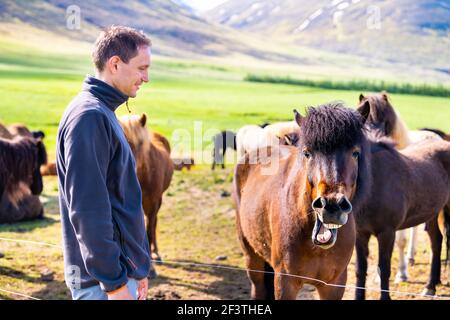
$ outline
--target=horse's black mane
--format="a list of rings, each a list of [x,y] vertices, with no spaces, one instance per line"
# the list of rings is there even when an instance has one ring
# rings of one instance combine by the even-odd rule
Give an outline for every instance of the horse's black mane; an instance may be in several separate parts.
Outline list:
[[[356,145],[362,141],[364,137],[364,126],[362,116],[356,111],[346,107],[340,102],[329,103],[318,107],[308,107],[307,114],[303,119],[301,125],[301,139],[307,148],[324,153],[330,153],[339,149],[346,148],[350,148]]]

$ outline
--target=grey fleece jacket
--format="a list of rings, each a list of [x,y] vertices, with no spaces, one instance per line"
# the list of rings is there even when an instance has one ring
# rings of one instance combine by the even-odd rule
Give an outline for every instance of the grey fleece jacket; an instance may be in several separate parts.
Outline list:
[[[128,97],[102,81],[92,77],[87,77],[84,82],[82,91],[68,106],[60,122],[57,137],[57,170],[59,182],[59,200],[62,223],[66,285],[70,288],[85,288],[100,284],[105,293],[119,288],[126,284],[128,278],[141,279],[147,277],[150,269],[150,260],[142,206],[142,194],[136,174],[136,164],[130,148],[114,112]]]

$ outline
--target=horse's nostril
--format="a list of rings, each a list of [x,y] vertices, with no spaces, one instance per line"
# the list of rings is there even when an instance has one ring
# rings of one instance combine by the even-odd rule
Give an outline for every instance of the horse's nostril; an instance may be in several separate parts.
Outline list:
[[[342,197],[339,201],[338,204],[340,209],[344,212],[348,212],[352,211],[352,206],[351,204],[346,197]]]
[[[314,209],[321,209],[325,207],[326,205],[326,201],[325,199],[321,197],[318,197],[313,201],[312,206]]]

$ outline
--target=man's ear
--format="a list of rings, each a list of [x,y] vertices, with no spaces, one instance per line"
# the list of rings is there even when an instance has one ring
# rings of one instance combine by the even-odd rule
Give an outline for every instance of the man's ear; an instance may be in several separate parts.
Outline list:
[[[370,114],[370,105],[369,100],[367,100],[357,108],[357,110],[361,115],[363,119],[364,123],[366,122]]]
[[[141,117],[140,117],[139,121],[143,128],[144,127],[145,127],[147,119],[147,117],[145,113],[142,113]]]
[[[295,116],[295,120],[300,127],[303,120],[303,118],[300,114],[295,108],[293,111]]]
[[[108,60],[107,65],[111,73],[116,73],[118,69],[118,64],[121,60],[119,56],[113,56]]]

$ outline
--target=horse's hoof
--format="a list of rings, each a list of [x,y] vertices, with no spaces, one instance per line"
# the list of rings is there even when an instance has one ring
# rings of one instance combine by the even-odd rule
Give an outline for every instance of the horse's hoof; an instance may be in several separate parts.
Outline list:
[[[157,278],[158,275],[156,271],[154,270],[156,269],[151,269],[148,276],[148,279],[153,279]]]
[[[161,265],[163,261],[162,262],[162,258],[157,254],[152,254],[152,259],[153,263],[158,264],[156,265]]]
[[[411,257],[408,261],[409,266],[414,266],[415,262],[416,261],[412,258]]]
[[[427,296],[435,296],[436,294],[436,289],[425,288],[422,292],[422,295]]]
[[[406,274],[398,273],[397,272],[394,282],[396,284],[398,284],[403,282],[407,282],[408,278]]]

